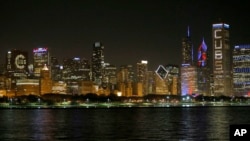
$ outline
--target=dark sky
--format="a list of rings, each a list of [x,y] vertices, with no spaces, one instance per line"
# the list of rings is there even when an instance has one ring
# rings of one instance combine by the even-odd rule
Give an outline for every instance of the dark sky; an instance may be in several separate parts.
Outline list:
[[[201,43],[203,36],[209,48],[211,49],[212,24],[220,21],[220,19],[230,25],[230,32],[231,48],[236,44],[250,44],[250,15],[248,1],[229,2],[228,0],[211,0],[207,1],[195,0],[117,0],[102,0],[98,1],[92,0],[35,0],[31,1],[25,0],[5,0],[0,2],[0,55],[1,62],[4,62],[5,53],[11,49],[18,49],[29,52],[30,56],[33,48],[47,46],[50,50],[52,55],[56,57],[61,61],[63,57],[78,57],[90,59],[92,51],[92,46],[95,41],[99,41],[103,43],[105,48],[105,61],[118,66],[128,64],[134,65],[142,59],[148,60],[150,70],[156,70],[158,65],[173,64],[181,64],[181,39],[186,36],[187,28],[189,26],[194,46],[196,50]]]

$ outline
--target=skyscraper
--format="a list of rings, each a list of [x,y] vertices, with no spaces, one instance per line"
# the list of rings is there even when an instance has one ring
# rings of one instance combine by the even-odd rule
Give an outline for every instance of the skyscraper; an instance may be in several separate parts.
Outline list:
[[[22,73],[28,72],[28,52],[24,51],[22,51],[14,49],[15,50],[8,51],[6,57],[6,70],[9,72],[15,72],[13,73],[24,72]]]
[[[142,85],[143,89],[142,94],[144,95],[148,94],[148,79],[147,75],[148,67],[148,61],[144,60],[143,60],[139,63],[137,63],[137,82],[140,82]]]
[[[101,42],[95,42],[93,46],[93,51],[91,61],[91,73],[92,71],[91,76],[92,82],[93,80],[96,84],[101,85],[102,83],[103,72],[104,66],[104,47]]]
[[[50,60],[49,56],[49,52],[48,48],[34,48],[33,51],[33,55],[34,59],[33,57],[34,71],[34,75],[38,77],[40,77],[41,70],[43,69],[44,65],[48,66],[49,67],[50,65],[49,60]]]
[[[250,96],[250,65],[249,67],[250,61],[250,45],[237,45],[234,47],[233,54],[233,82],[234,94],[237,96]]]
[[[217,96],[221,95],[225,95],[228,96],[232,95],[232,76],[231,69],[232,71],[231,65],[232,67],[231,58],[231,52],[229,42],[229,25],[224,23],[217,23],[212,25],[212,32],[213,58],[213,88],[213,95]]]
[[[190,33],[188,28],[187,32],[187,36],[182,40],[182,56],[181,73],[181,95],[190,95],[197,92],[197,69],[195,65],[193,63],[193,45],[191,39]]]
[[[188,64],[192,65],[193,63],[193,45],[191,39],[189,28],[188,26],[187,35],[186,37],[182,39],[182,64]]]
[[[203,95],[207,96],[211,93],[209,93],[210,87],[210,77],[209,70],[208,61],[207,46],[204,40],[205,39],[203,39],[201,44],[198,49],[197,56],[198,61],[197,66],[197,76],[198,90],[199,94],[203,94]]]

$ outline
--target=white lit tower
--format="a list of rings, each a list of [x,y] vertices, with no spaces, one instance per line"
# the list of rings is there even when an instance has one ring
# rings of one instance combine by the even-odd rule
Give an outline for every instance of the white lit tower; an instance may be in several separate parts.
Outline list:
[[[91,61],[91,77],[92,81],[99,85],[99,87],[102,83],[102,80],[104,68],[104,47],[101,42],[95,42],[93,46],[93,51]]]
[[[212,25],[212,36],[213,56],[212,61],[213,59],[213,92],[212,94],[216,96],[224,95],[227,96],[231,96],[232,94],[232,62],[231,51],[229,43],[229,25],[225,23],[217,23]]]

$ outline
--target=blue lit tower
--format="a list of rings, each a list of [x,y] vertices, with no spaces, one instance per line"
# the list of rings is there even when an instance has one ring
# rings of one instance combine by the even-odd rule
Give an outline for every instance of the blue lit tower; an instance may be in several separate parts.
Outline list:
[[[209,72],[208,61],[207,46],[203,38],[201,45],[198,47],[197,58],[197,76],[198,90],[199,94],[204,94],[202,95],[208,96],[209,94],[210,87],[210,83],[209,79],[210,77]]]
[[[104,46],[99,42],[95,42],[93,46],[93,51],[91,61],[91,76],[92,82],[93,80],[96,84],[100,85],[102,84],[102,80],[104,65]]]
[[[195,65],[193,65],[193,45],[191,39],[190,33],[188,28],[187,32],[187,36],[182,40],[182,56],[181,73],[181,94],[182,96],[186,95],[190,95],[196,93],[197,91],[197,70]]]
[[[213,89],[212,94],[216,96],[223,95],[227,96],[231,96],[232,94],[232,73],[231,52],[229,42],[229,25],[224,23],[217,23],[212,25],[212,41],[213,49],[212,47],[213,53],[212,51],[213,59]]]

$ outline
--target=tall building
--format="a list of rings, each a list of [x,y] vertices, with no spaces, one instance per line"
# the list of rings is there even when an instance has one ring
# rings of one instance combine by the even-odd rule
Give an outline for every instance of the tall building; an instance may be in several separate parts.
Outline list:
[[[8,51],[6,55],[6,89],[8,89],[10,91],[15,91],[15,90],[17,87],[17,82],[19,79],[23,79],[27,78],[28,66],[28,52],[14,49],[15,50]]]
[[[182,39],[182,64],[188,64],[192,65],[193,63],[193,45],[191,39],[189,28],[188,26],[187,35],[186,37]]]
[[[58,81],[62,79],[62,73],[61,72],[60,65],[57,58],[55,57],[51,57],[50,60],[50,64],[51,78],[53,81]]]
[[[119,91],[121,92],[123,96],[131,96],[136,94],[136,92],[132,92],[136,89],[132,89],[132,88],[134,81],[134,75],[133,66],[131,65],[123,65],[123,67],[122,65],[118,71],[117,76],[117,86]]]
[[[179,85],[179,70],[180,72],[179,66],[175,65],[169,65],[171,64],[165,66],[165,67],[168,72],[167,78],[168,80],[170,94],[175,95],[176,95],[180,92],[179,87],[180,83]]]
[[[93,51],[91,61],[91,76],[92,82],[93,80],[96,84],[101,85],[102,83],[103,72],[104,66],[104,47],[101,42],[95,42],[93,46]]]
[[[155,78],[155,93],[158,94],[170,94],[169,88],[168,85],[168,81],[167,76],[169,72],[164,66],[160,65],[159,66],[155,72],[156,73]]]
[[[20,73],[24,72],[22,73],[28,72],[28,52],[14,49],[15,50],[8,51],[6,57],[6,68],[7,72],[11,72],[16,73],[20,72]]]
[[[42,70],[41,70],[40,85],[40,95],[47,94],[52,92],[52,81],[50,77],[50,71],[46,65],[45,64]]]
[[[190,33],[188,27],[187,35],[182,41],[182,56],[181,73],[181,95],[190,95],[196,93],[197,93],[197,69],[195,65],[193,63],[193,45],[191,39]]]
[[[103,85],[101,85],[105,88],[106,86],[106,89],[110,89],[112,91],[116,90],[115,89],[115,87],[117,83],[117,72],[116,74],[117,69],[116,66],[108,64],[106,64],[104,70],[103,81]]]
[[[139,63],[137,63],[137,82],[138,82],[142,83],[143,89],[142,94],[143,92],[143,96],[144,95],[148,94],[148,79],[147,75],[148,69],[148,61],[144,60],[143,60]]]
[[[212,50],[213,60],[212,58],[213,64],[213,95],[217,96],[221,95],[230,96],[232,95],[232,72],[231,74],[232,69],[231,56],[231,52],[229,42],[229,25],[225,23],[217,23],[212,25],[212,46],[213,46]]]
[[[43,69],[44,65],[50,66],[49,60],[50,60],[49,56],[49,52],[48,48],[34,48],[33,51],[33,59],[34,71],[34,75],[38,77],[40,77],[41,70]]]
[[[198,49],[197,56],[197,74],[198,72],[197,77],[198,89],[198,93],[203,95],[208,96],[210,95],[210,77],[208,61],[207,46],[204,40],[205,39],[203,39],[201,44]]]
[[[235,95],[238,96],[250,96],[250,45],[236,45],[233,50],[233,90]]]

